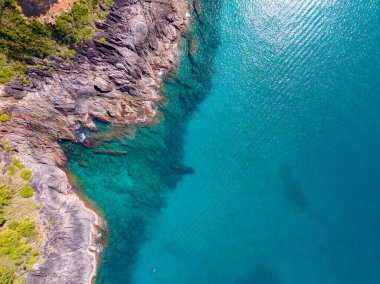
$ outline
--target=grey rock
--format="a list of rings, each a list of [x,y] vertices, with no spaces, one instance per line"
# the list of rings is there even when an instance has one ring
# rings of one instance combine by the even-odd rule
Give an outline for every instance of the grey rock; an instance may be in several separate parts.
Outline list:
[[[114,5],[111,12],[103,23],[97,23],[99,35],[107,38],[108,43],[104,44],[96,40],[87,42],[76,49],[76,54],[71,64],[59,59],[53,59],[43,68],[30,68],[28,75],[31,82],[26,84],[19,80],[5,86],[3,95],[6,99],[0,100],[0,112],[10,114],[11,120],[2,126],[3,139],[9,140],[12,148],[12,154],[17,155],[33,172],[32,185],[36,190],[35,199],[41,206],[41,217],[44,221],[44,231],[47,238],[36,271],[28,273],[27,280],[34,284],[74,284],[91,283],[96,271],[100,228],[104,226],[98,215],[84,204],[72,189],[65,173],[60,169],[67,164],[66,158],[58,143],[62,139],[80,143],[84,141],[75,135],[79,125],[95,129],[94,119],[121,125],[146,124],[154,123],[159,116],[158,107],[163,99],[159,92],[162,85],[161,75],[174,68],[178,58],[178,45],[180,34],[186,31],[189,21],[186,15],[190,4],[185,0],[114,0]],[[50,66],[54,67],[55,72],[47,72]]]
[[[113,84],[103,79],[104,78],[97,77],[94,81],[94,88],[98,91],[102,92],[103,93],[107,93],[112,91],[113,89]]]

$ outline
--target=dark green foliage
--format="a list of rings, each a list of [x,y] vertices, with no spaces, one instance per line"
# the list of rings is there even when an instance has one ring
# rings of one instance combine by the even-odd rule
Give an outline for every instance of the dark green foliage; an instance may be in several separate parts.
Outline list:
[[[81,43],[85,40],[92,39],[96,30],[94,22],[104,17],[106,13],[101,10],[98,5],[99,0],[81,0],[73,4],[71,12],[63,14],[57,18],[55,24],[50,24],[44,25],[36,20],[24,18],[18,8],[15,0],[0,0],[0,84],[8,82],[19,76],[24,76],[27,70],[26,62],[31,59],[40,60],[52,55],[64,54],[68,44],[73,45]],[[113,1],[108,0],[107,4]],[[72,51],[68,54],[73,55]]]
[[[91,39],[94,35],[94,24],[95,16],[99,9],[97,5],[97,0],[94,6],[94,1],[86,0],[81,0],[73,4],[71,12],[62,14],[56,21],[54,28],[54,34],[57,38],[59,40],[65,43],[71,44],[75,44],[83,42],[85,40]]]
[[[22,17],[20,12],[18,9],[14,0],[4,0],[4,4],[0,6],[0,83],[4,83],[13,79],[18,75],[24,75],[27,69],[25,62],[31,58],[43,58],[55,53],[55,42],[50,38],[51,32],[51,27],[42,25],[42,24],[34,20],[28,21]]]
[[[40,23],[34,20],[27,21],[22,16],[16,6],[16,2],[13,0],[5,0],[3,5],[0,9],[0,52],[6,55],[10,59],[21,61],[31,57],[43,58],[53,53],[54,53],[54,41],[50,39],[51,29],[49,26],[44,26]]]
[[[7,82],[15,78],[16,75],[25,73],[27,69],[25,64],[13,61],[10,61],[4,53],[3,55],[0,51],[0,84],[6,83]]]

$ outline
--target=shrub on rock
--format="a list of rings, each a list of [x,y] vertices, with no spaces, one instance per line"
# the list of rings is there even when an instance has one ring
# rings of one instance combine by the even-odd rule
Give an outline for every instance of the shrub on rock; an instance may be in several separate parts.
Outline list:
[[[25,186],[21,188],[21,196],[24,198],[28,198],[32,196],[33,196],[33,189],[29,186]]]
[[[15,157],[14,159],[13,157],[12,164],[13,165],[17,167],[17,168],[21,169],[25,168],[25,165],[21,163],[21,160],[20,159]]]
[[[1,145],[6,152],[10,152],[11,151],[11,147],[9,143],[9,141],[2,141]]]
[[[21,222],[12,222],[9,226],[9,228],[18,232],[21,236],[25,237],[29,237],[34,235],[35,233],[35,222],[32,220],[28,218]]]
[[[26,169],[22,170],[22,171],[20,175],[21,178],[27,181],[31,179],[32,177],[32,172],[30,171],[31,170]]]
[[[8,185],[2,184],[0,186],[0,208],[1,208],[5,205],[9,205],[11,201],[12,196],[12,192]]]
[[[0,114],[0,122],[8,122],[9,120],[9,116],[6,114]]]

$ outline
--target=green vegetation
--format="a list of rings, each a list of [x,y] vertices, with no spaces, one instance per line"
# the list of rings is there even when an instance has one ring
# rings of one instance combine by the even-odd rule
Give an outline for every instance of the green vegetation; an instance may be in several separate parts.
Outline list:
[[[0,256],[8,256],[13,260],[16,265],[21,263],[22,257],[26,255],[27,253],[31,251],[31,247],[30,246],[26,244],[26,242],[19,233],[11,229],[8,229],[0,233]]]
[[[0,84],[7,83],[19,77],[25,84],[31,81],[26,75],[29,64],[45,69],[43,62],[48,62],[48,56],[61,56],[68,61],[75,55],[76,46],[94,37],[96,33],[95,21],[99,21],[105,18],[107,11],[102,11],[99,6],[99,0],[77,0],[72,6],[70,12],[61,14],[54,23],[43,24],[36,18],[28,19],[22,15],[18,6],[16,0],[0,0]],[[0,284],[24,283],[25,271],[33,271],[33,265],[39,261],[39,250],[43,241],[43,237],[39,229],[38,211],[41,207],[34,202],[32,197],[34,192],[29,182],[32,177],[32,172],[26,168],[19,158],[14,158],[9,166],[5,161],[0,161],[0,168],[8,168],[0,173]],[[3,137],[0,141],[0,148],[7,152],[11,152],[10,142]],[[7,114],[0,112],[0,123],[7,123],[11,117]],[[112,0],[105,0],[104,5],[108,10],[112,5]],[[107,43],[106,37],[98,39],[102,42]],[[49,72],[55,72],[53,68],[46,67]]]
[[[13,165],[15,166],[19,169],[24,169],[25,167],[25,165],[21,163],[21,160],[20,159],[15,157],[14,159],[13,157],[12,164]]]
[[[15,166],[11,165],[10,165],[7,170],[9,175],[13,176],[17,171],[17,168]]]
[[[32,20],[28,21],[23,18],[17,6],[17,2],[14,0],[4,0],[4,4],[0,8],[1,13],[0,22],[0,52],[4,54],[11,59],[22,60],[31,57],[43,58],[53,53],[54,51],[54,46],[55,42],[49,37],[49,29],[36,20]]]
[[[16,269],[15,270],[15,266],[12,262],[8,257],[0,257],[0,283],[5,284],[10,284],[14,283],[15,276],[14,273]]]
[[[89,1],[91,0],[81,0],[73,4],[71,12],[62,14],[56,21],[54,28],[54,35],[60,40],[64,43],[72,44],[76,44],[93,38],[96,30],[95,26],[94,21],[99,19],[104,18],[105,14],[103,14],[98,5],[98,0]]]
[[[28,185],[21,188],[21,196],[24,198],[28,198],[32,196],[33,196],[33,189]]]
[[[64,54],[69,58],[74,57],[76,53],[75,50],[69,49],[67,49]]]
[[[107,9],[111,8],[112,4],[113,4],[113,0],[105,0],[105,5]]]
[[[18,76],[22,79],[28,81],[25,77],[28,61],[40,62],[49,56],[64,56],[71,57],[76,54],[72,47],[85,41],[93,38],[96,32],[95,22],[105,18],[107,12],[102,11],[98,4],[98,0],[80,0],[72,5],[71,12],[67,13],[63,13],[57,18],[53,24],[48,24],[44,25],[35,19],[27,19],[23,17],[17,5],[16,0],[4,0],[0,2],[0,84],[8,82],[14,79]],[[112,5],[112,1],[106,0],[105,4],[108,8]]]
[[[8,185],[2,184],[0,186],[0,226],[4,226],[3,225],[5,222],[6,221],[4,215],[4,206],[11,204],[12,192]]]
[[[12,198],[12,194],[11,190],[8,185],[2,184],[0,186],[0,207],[4,206],[5,205],[9,205],[10,203],[10,199]]]
[[[9,120],[9,116],[6,114],[0,114],[0,122],[8,122]]]
[[[30,186],[28,181],[32,175],[32,171],[25,169],[24,165],[19,158],[13,158],[6,172],[0,175],[0,277],[0,283],[24,283],[23,278],[24,272],[33,270],[33,265],[38,261],[39,251],[42,241],[42,237],[37,225],[39,204],[37,204],[29,197],[33,195],[33,190]],[[4,163],[0,163],[0,167],[4,167]]]
[[[11,150],[11,148],[9,144],[9,141],[5,140],[6,141],[2,141],[1,144],[2,148],[7,152],[10,152]]]
[[[26,64],[21,63],[11,60],[7,59],[5,55],[0,53],[0,84],[3,84],[12,80],[18,75],[24,74],[27,70],[27,68]]]
[[[35,222],[28,218],[27,218],[21,222],[19,222],[13,221],[9,226],[10,229],[14,230],[24,237],[30,237],[36,234],[35,227]]]
[[[32,176],[32,172],[30,170],[26,169],[24,169],[23,171],[22,169],[20,176],[23,180],[28,181],[30,180]]]
[[[99,37],[99,41],[103,43],[107,43],[107,41],[105,37],[101,37],[100,39]]]
[[[39,259],[38,255],[39,256],[38,252],[37,254],[36,252],[33,256],[28,259],[27,258],[27,263],[31,265],[35,264]]]

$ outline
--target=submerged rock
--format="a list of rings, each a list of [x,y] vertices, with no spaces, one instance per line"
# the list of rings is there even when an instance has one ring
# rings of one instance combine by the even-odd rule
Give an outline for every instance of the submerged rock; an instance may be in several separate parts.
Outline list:
[[[84,168],[88,167],[88,162],[84,160],[80,160],[79,163],[80,166]]]
[[[190,167],[183,165],[172,165],[171,168],[173,171],[180,175],[184,175],[193,174],[195,173],[195,170],[191,167]]]
[[[94,153],[97,154],[103,154],[116,156],[120,155],[124,155],[128,154],[128,151],[122,150],[94,150]]]

